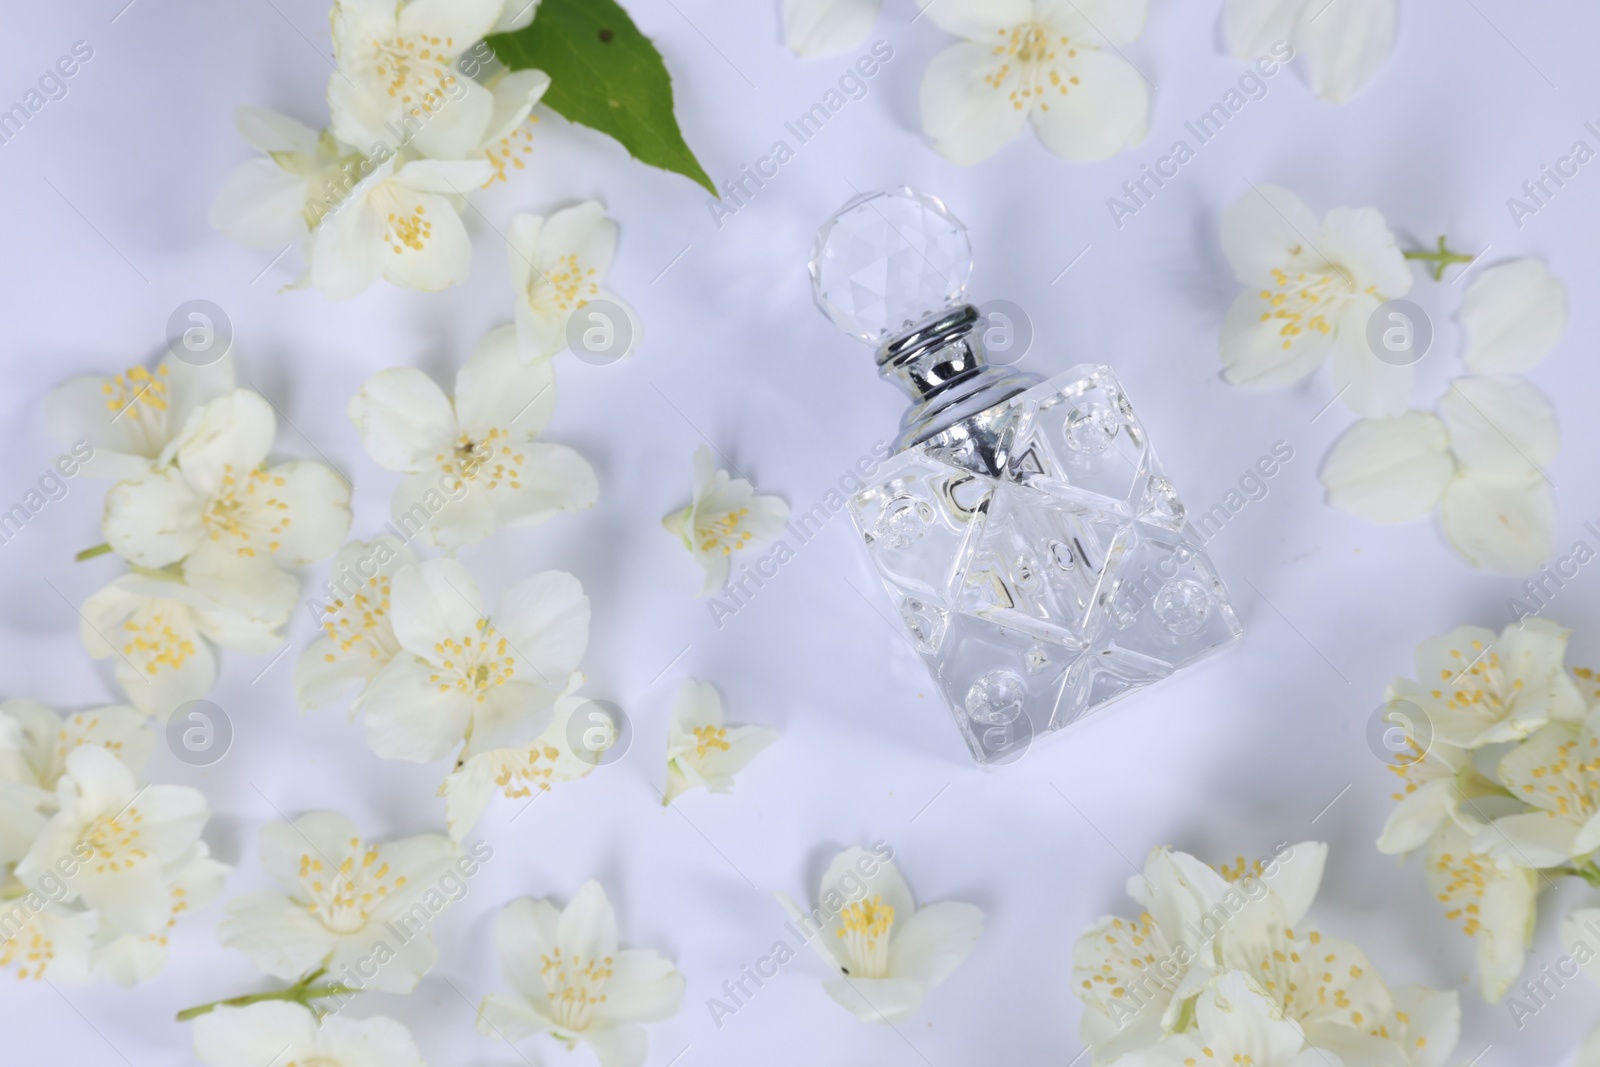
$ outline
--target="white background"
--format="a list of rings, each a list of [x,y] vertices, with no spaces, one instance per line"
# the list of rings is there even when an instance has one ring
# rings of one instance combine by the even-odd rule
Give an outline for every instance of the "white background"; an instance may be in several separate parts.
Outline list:
[[[1466,1022],[1458,1063],[1558,1064],[1600,1013],[1600,991],[1579,979],[1518,1033],[1505,1006],[1482,1006],[1471,983],[1471,942],[1443,920],[1416,862],[1402,866],[1373,849],[1392,785],[1363,738],[1368,718],[1420,639],[1468,621],[1500,628],[1518,581],[1473,572],[1448,550],[1431,520],[1381,529],[1327,509],[1315,474],[1328,445],[1350,421],[1323,374],[1287,392],[1244,392],[1220,381],[1216,333],[1236,286],[1218,250],[1218,212],[1256,182],[1285,183],[1315,208],[1375,204],[1412,248],[1447,232],[1459,248],[1544,258],[1569,287],[1573,315],[1564,343],[1532,376],[1557,407],[1566,442],[1553,467],[1564,547],[1600,512],[1593,350],[1600,164],[1592,164],[1519,230],[1505,201],[1600,119],[1599,15],[1582,3],[1406,0],[1396,55],[1370,90],[1342,109],[1314,100],[1297,68],[1280,75],[1137,216],[1115,229],[1104,202],[1243,73],[1218,45],[1218,2],[1154,0],[1146,33],[1127,53],[1155,86],[1148,141],[1097,166],[1064,163],[1027,134],[976,168],[949,166],[920,137],[916,91],[927,60],[949,40],[904,0],[890,0],[877,32],[896,52],[871,85],[720,231],[693,183],[631,163],[614,143],[546,116],[529,171],[475,199],[473,277],[442,296],[379,287],[345,304],[275,291],[298,270],[295,251],[260,276],[271,254],[234,246],[206,227],[205,210],[226,174],[249,154],[230,126],[236,104],[268,105],[321,125],[328,58],[326,7],[318,0],[136,0],[95,0],[12,7],[0,69],[0,105],[8,106],[79,39],[96,55],[0,155],[5,362],[0,506],[17,501],[60,450],[39,422],[39,397],[71,372],[111,372],[154,357],[174,306],[204,296],[232,316],[242,374],[285,412],[280,454],[326,458],[356,481],[356,534],[376,532],[397,479],[366,458],[344,408],[369,373],[408,364],[447,378],[484,330],[511,317],[503,227],[511,214],[600,197],[623,227],[613,286],[637,307],[646,339],[632,360],[605,368],[562,357],[554,440],[576,445],[600,472],[600,505],[531,531],[504,531],[461,554],[493,600],[499,588],[546,567],[571,570],[594,600],[589,691],[626,707],[637,730],[627,758],[534,804],[497,799],[477,829],[496,855],[437,929],[443,960],[409,999],[370,995],[350,1010],[402,1017],[434,1065],[591,1064],[542,1038],[515,1050],[474,1033],[473,1005],[501,985],[489,935],[498,908],[517,895],[566,897],[598,877],[617,906],[625,944],[667,952],[689,980],[682,1012],[650,1030],[651,1064],[1065,1065],[1080,1052],[1068,957],[1075,936],[1102,912],[1134,913],[1121,885],[1151,846],[1170,843],[1215,862],[1313,836],[1331,843],[1330,869],[1312,916],[1324,931],[1360,942],[1390,982],[1462,988]],[[974,232],[974,295],[1022,304],[1038,331],[1026,368],[1048,374],[1087,359],[1114,364],[1190,508],[1207,509],[1280,439],[1295,458],[1211,545],[1248,629],[1236,651],[1042,744],[1016,767],[977,771],[899,633],[841,516],[719,631],[695,593],[700,573],[657,520],[687,501],[692,448],[708,440],[767,490],[804,511],[898,422],[901,395],[875,379],[869,356],[813,311],[803,268],[814,227],[855,191],[905,182],[943,196]],[[378,761],[338,710],[302,716],[291,699],[291,665],[312,629],[300,612],[281,661],[227,653],[214,695],[238,730],[226,759],[199,771],[159,751],[147,776],[201,787],[215,812],[206,839],[235,868],[226,895],[262,887],[255,834],[279,814],[334,808],[380,839],[444,828],[436,786],[446,768]],[[835,850],[888,840],[919,900],[971,900],[989,916],[969,960],[898,1029],[859,1023],[822,994],[823,966],[804,954],[718,1031],[705,1002],[782,933],[774,889],[806,900]],[[779,47],[775,4],[634,0],[628,7],[667,57],[687,138],[719,180],[752,162],[847,69],[848,57],[803,63]],[[220,902],[179,925],[165,974],[138,990],[5,984],[3,1062],[170,1066],[193,1062],[180,1007],[271,985],[215,942]],[[117,697],[109,669],[81,652],[74,605],[120,570],[113,557],[75,565],[71,553],[95,542],[104,485],[79,480],[0,553],[0,692],[71,709]],[[693,794],[662,810],[664,723],[675,690],[689,676],[718,684],[733,720],[775,724],[782,737],[743,774],[731,798]],[[1458,286],[1419,273],[1413,295],[1438,326],[1413,402],[1427,408],[1459,367]],[[1595,577],[1584,572],[1558,596],[1552,615],[1576,629],[1570,663],[1600,661]],[[1593,892],[1568,885],[1545,897],[1530,970],[1559,958],[1559,915]]]

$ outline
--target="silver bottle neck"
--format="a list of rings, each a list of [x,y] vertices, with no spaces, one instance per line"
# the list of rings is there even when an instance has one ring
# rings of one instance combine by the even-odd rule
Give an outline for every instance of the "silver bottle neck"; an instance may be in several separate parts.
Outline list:
[[[884,343],[876,354],[880,375],[898,385],[915,403],[902,419],[898,448],[905,449],[953,429],[1041,381],[1036,375],[987,364],[983,350],[981,332],[976,329],[983,320],[976,306],[961,305],[948,309]]]

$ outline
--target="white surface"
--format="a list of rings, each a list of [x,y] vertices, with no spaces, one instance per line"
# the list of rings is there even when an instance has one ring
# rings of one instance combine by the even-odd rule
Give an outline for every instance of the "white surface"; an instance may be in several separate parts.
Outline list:
[[[946,165],[919,138],[916,99],[922,69],[947,38],[896,0],[878,27],[896,58],[720,232],[692,183],[629,163],[613,144],[552,119],[540,127],[531,172],[477,199],[475,272],[467,285],[437,297],[380,287],[347,304],[276,293],[295,254],[252,283],[270,257],[209,233],[204,212],[226,173],[248,155],[229,118],[245,102],[324,122],[326,7],[320,0],[137,0],[96,0],[12,9],[0,93],[7,106],[79,38],[96,56],[0,156],[6,304],[2,503],[18,500],[59,450],[39,425],[38,398],[69,372],[117,370],[154,354],[173,306],[203,295],[232,314],[244,374],[288,413],[280,453],[326,457],[356,480],[357,534],[376,531],[398,478],[367,459],[343,408],[368,373],[402,363],[446,376],[486,328],[510,318],[505,251],[490,222],[599,195],[623,227],[614,287],[638,307],[646,342],[628,363],[596,369],[564,356],[553,439],[577,446],[600,471],[599,507],[463,551],[487,592],[548,566],[577,573],[594,601],[589,688],[629,709],[638,733],[624,761],[544,798],[513,824],[517,803],[498,799],[477,829],[496,855],[437,929],[443,961],[409,999],[371,995],[351,1010],[406,1020],[432,1064],[518,1065],[520,1054],[473,1032],[473,1005],[500,982],[491,949],[491,919],[515,895],[566,897],[598,876],[618,906],[624,943],[666,951],[689,978],[683,1011],[649,1031],[653,1064],[828,1064],[1066,1064],[1079,1052],[1068,953],[1082,927],[1109,909],[1132,914],[1121,884],[1151,845],[1170,842],[1215,862],[1311,836],[1332,843],[1330,870],[1313,916],[1323,930],[1358,940],[1390,981],[1462,988],[1467,1021],[1459,1057],[1487,1066],[1558,1063],[1600,1012],[1600,991],[1578,979],[1518,1033],[1505,1006],[1483,1007],[1469,983],[1471,943],[1441,918],[1415,862],[1402,868],[1373,849],[1391,788],[1362,735],[1388,677],[1407,670],[1416,641],[1465,621],[1500,626],[1518,582],[1469,571],[1427,521],[1380,529],[1327,510],[1314,475],[1327,446],[1349,422],[1323,375],[1290,392],[1246,393],[1219,381],[1216,330],[1236,287],[1218,249],[1217,215],[1254,182],[1285,183],[1316,208],[1375,204],[1414,247],[1447,232],[1458,247],[1543,256],[1569,287],[1574,313],[1565,341],[1532,376],[1554,403],[1567,440],[1554,466],[1564,546],[1600,513],[1593,353],[1600,163],[1590,165],[1519,232],[1504,201],[1582,136],[1600,86],[1592,52],[1600,18],[1587,4],[1405,2],[1396,56],[1369,91],[1339,110],[1314,100],[1297,70],[1283,74],[1119,233],[1103,203],[1235,82],[1244,68],[1219,51],[1216,0],[1158,0],[1130,57],[1156,86],[1148,142],[1104,165],[1068,165],[1027,136],[969,171]],[[897,633],[841,516],[720,631],[693,595],[699,572],[657,521],[688,498],[692,447],[708,439],[758,482],[804,511],[898,420],[901,396],[874,378],[868,356],[812,310],[803,268],[814,226],[855,191],[905,181],[943,196],[972,229],[978,260],[972,292],[1027,307],[1038,333],[1027,367],[1047,373],[1090,358],[1114,363],[1189,506],[1207,509],[1278,439],[1296,458],[1211,546],[1249,628],[1238,651],[1082,725],[999,773],[976,770]],[[198,772],[159,752],[149,777],[200,786],[216,811],[206,837],[236,867],[227,895],[261,887],[255,830],[282,813],[331,807],[381,838],[442,828],[441,768],[378,761],[338,710],[302,717],[292,705],[289,668],[311,630],[298,613],[288,655],[258,679],[271,658],[227,654],[215,694],[239,730],[225,761]],[[704,1003],[782,933],[775,888],[809,899],[823,864],[841,846],[888,840],[920,900],[971,900],[989,913],[987,931],[969,960],[898,1030],[858,1023],[821,993],[822,965],[804,954],[718,1032]],[[800,62],[778,47],[775,3],[633,0],[628,7],[668,57],[688,138],[719,179],[752,162],[839,77],[847,58]],[[270,986],[215,940],[216,905],[180,924],[166,973],[142,989],[3,987],[4,1061],[168,1067],[193,1062],[179,1007]],[[79,481],[0,554],[0,693],[74,708],[115,697],[110,671],[81,652],[74,604],[119,570],[111,557],[74,565],[71,552],[94,543],[103,485]],[[668,812],[657,804],[666,713],[680,680],[692,676],[717,683],[733,719],[776,724],[781,740],[747,770],[732,798],[693,795]],[[1439,333],[1414,399],[1427,407],[1459,368],[1458,287],[1419,276],[1412,298],[1433,312]],[[1600,613],[1586,572],[1558,597],[1554,615],[1577,629],[1571,663],[1600,657]],[[1559,913],[1592,892],[1571,886],[1544,903],[1531,970],[1556,959]],[[535,1039],[521,1048],[530,1062],[588,1064],[591,1056]]]

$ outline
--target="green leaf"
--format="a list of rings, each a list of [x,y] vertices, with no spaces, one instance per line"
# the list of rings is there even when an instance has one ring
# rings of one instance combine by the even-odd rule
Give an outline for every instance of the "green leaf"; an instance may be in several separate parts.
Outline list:
[[[510,69],[540,69],[552,79],[542,102],[564,117],[611,136],[642,162],[689,177],[716,195],[715,186],[686,143],[674,116],[671,79],[659,53],[614,0],[542,0],[532,24],[520,30],[488,37],[487,44]]]

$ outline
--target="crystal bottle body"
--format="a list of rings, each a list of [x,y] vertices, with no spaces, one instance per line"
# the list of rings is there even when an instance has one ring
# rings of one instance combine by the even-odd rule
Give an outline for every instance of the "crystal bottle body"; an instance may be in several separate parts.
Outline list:
[[[1115,376],[1107,366],[1082,365],[1035,385],[1016,378],[1006,390],[976,381],[966,395],[998,400],[986,407],[947,401],[908,414],[907,447],[889,460],[872,483],[851,498],[848,509],[913,644],[923,658],[976,759],[987,764],[1015,760],[1034,740],[1228,645],[1242,632],[1227,595]],[[941,406],[950,418],[942,423],[925,409]]]

